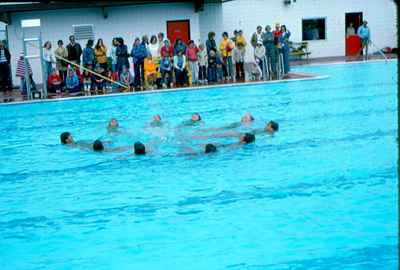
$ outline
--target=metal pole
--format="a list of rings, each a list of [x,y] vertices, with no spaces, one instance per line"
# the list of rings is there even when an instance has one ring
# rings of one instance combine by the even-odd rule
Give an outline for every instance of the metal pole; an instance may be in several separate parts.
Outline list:
[[[386,62],[388,60],[384,53],[371,41],[373,40],[370,40],[371,45],[373,45],[383,57],[385,60]]]
[[[25,84],[27,95],[28,100],[32,99],[31,86],[30,80],[30,76],[28,66],[27,51],[25,37],[25,33],[23,27],[22,29],[22,39],[23,43],[24,61],[24,83],[22,84],[22,88]]]
[[[264,79],[267,80],[269,80],[269,76],[270,78],[269,73],[270,75],[269,68],[269,62],[267,57],[266,56],[264,57],[265,63],[265,72],[264,72],[266,76]]]
[[[41,30],[39,30],[39,36],[38,40],[40,53],[40,60],[42,72],[42,86],[41,97],[42,99],[47,98],[47,82],[48,76],[51,74],[47,74],[47,70],[44,61],[43,56],[42,39]]]

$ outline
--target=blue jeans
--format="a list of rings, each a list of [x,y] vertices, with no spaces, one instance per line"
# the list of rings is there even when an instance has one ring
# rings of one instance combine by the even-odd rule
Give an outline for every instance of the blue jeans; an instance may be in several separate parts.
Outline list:
[[[217,67],[208,67],[208,81],[211,82],[217,82]]]

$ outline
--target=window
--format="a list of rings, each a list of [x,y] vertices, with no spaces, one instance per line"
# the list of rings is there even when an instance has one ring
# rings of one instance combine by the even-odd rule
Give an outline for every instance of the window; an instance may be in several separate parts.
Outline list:
[[[303,41],[318,40],[325,40],[326,38],[326,22],[325,18],[315,18],[311,19],[303,19],[302,22],[302,37]]]

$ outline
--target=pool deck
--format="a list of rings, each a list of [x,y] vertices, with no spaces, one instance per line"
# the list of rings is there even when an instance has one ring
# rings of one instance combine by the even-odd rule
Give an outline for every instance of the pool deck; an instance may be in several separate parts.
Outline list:
[[[3,93],[0,93],[0,106],[9,105],[47,102],[68,100],[75,99],[102,98],[106,97],[127,95],[142,94],[159,93],[181,91],[194,91],[220,87],[241,86],[287,82],[297,81],[314,80],[325,79],[329,76],[296,72],[296,73],[291,72],[285,76],[282,80],[258,81],[235,82],[227,83],[219,83],[199,86],[175,88],[151,90],[132,92],[124,92],[101,95],[85,96],[64,96],[56,98],[29,100],[23,100],[19,90],[14,90],[11,97],[15,100],[11,102],[3,102],[4,98]],[[290,66],[302,66],[330,64],[362,63],[366,62],[346,59],[346,57],[330,57],[328,58],[321,58],[309,59],[309,61],[299,60],[301,61],[292,61]],[[384,61],[381,56],[372,56],[369,61],[373,62],[380,61]],[[393,59],[397,58],[397,55],[388,55],[388,59]]]

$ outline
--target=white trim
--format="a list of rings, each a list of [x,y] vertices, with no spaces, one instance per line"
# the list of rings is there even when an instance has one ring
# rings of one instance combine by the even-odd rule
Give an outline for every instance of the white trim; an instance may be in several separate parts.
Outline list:
[[[226,87],[233,87],[235,86],[240,88],[246,86],[267,84],[286,83],[294,82],[299,81],[305,81],[320,80],[329,78],[330,77],[325,75],[323,76],[318,76],[306,78],[290,79],[270,81],[264,81],[252,82],[240,83],[220,84],[197,87],[176,88],[160,90],[153,90],[137,92],[116,93],[103,95],[91,96],[84,96],[70,97],[54,99],[44,99],[24,101],[20,101],[4,103],[0,103],[0,106],[7,106],[37,103],[58,102],[73,100],[94,99],[99,98],[116,97],[120,96],[135,95],[152,94],[173,92],[186,91],[206,90],[210,89]]]
[[[314,67],[317,66],[336,65],[340,65],[359,64],[363,64],[381,62],[386,62],[386,63],[390,61],[397,61],[397,58],[392,58],[387,60],[383,59],[379,59],[363,61],[364,60],[356,61],[345,62],[341,61],[325,63],[317,63],[301,65],[291,66],[292,69],[296,69],[298,67],[306,67],[310,66]]]

